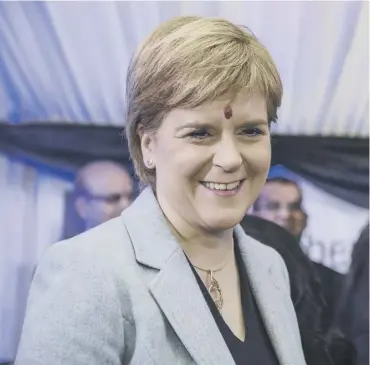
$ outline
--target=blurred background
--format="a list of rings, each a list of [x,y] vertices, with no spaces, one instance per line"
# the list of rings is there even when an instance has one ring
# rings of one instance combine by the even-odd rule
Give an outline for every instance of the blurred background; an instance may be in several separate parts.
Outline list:
[[[29,287],[35,267],[46,249],[55,242],[72,236],[120,214],[135,198],[138,188],[128,156],[127,146],[122,134],[125,124],[125,75],[129,60],[138,44],[161,22],[179,15],[196,15],[222,17],[250,28],[270,51],[281,73],[285,91],[278,123],[273,126],[273,164],[268,181],[258,200],[249,213],[277,223],[292,234],[308,257],[332,275],[346,276],[350,269],[353,246],[368,222],[369,196],[369,9],[367,1],[321,2],[239,1],[167,2],[24,2],[0,2],[0,362],[13,361],[17,348]]]

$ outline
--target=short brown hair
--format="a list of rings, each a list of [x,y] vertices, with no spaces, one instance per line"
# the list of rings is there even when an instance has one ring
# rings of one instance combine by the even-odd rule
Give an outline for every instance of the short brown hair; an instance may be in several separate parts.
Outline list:
[[[176,17],[162,24],[143,42],[134,55],[128,69],[126,85],[126,135],[131,156],[138,176],[143,183],[155,184],[155,171],[147,169],[143,161],[138,128],[140,125],[144,131],[155,133],[165,116],[171,109],[179,107],[196,107],[205,102],[213,101],[225,96],[232,98],[243,88],[261,92],[266,97],[269,122],[277,121],[277,110],[281,103],[283,89],[280,77],[274,62],[266,49],[253,34],[243,28],[223,19],[192,16]]]

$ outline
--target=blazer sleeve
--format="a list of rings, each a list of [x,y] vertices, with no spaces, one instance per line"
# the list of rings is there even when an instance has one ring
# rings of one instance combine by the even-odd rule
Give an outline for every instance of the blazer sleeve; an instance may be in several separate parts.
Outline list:
[[[121,309],[114,281],[106,268],[88,254],[87,250],[80,250],[72,245],[76,242],[62,242],[51,247],[47,252],[36,271],[31,287],[21,339],[14,365],[121,365],[125,346],[125,326],[129,325],[122,316]]]

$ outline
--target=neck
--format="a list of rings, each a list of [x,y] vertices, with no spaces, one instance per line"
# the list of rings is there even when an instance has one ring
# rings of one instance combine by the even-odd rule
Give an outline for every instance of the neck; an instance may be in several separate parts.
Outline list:
[[[171,228],[173,233],[176,238],[191,262],[195,265],[204,268],[213,268],[219,266],[231,252],[234,248],[233,233],[233,229],[232,228],[225,230],[212,230],[206,229],[200,226],[187,221],[177,213],[171,209],[167,205],[160,202],[161,208]]]
[[[202,233],[198,235],[194,235],[189,239],[179,238],[179,242],[191,262],[195,265],[205,269],[215,268],[219,266],[231,252],[234,249],[233,244],[233,231],[231,229],[218,234]]]

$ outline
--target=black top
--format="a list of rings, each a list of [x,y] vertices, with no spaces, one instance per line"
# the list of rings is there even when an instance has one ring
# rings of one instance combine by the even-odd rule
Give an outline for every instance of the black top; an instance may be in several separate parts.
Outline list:
[[[246,339],[242,342],[239,338],[235,336],[226,323],[219,312],[213,300],[199,276],[192,265],[190,265],[197,280],[199,286],[203,294],[218,327],[227,345],[236,365],[244,365],[248,364],[259,365],[280,365],[265,328],[248,280],[248,276],[240,254],[239,248],[235,244],[235,251],[236,261],[239,273],[242,305],[246,331]]]

